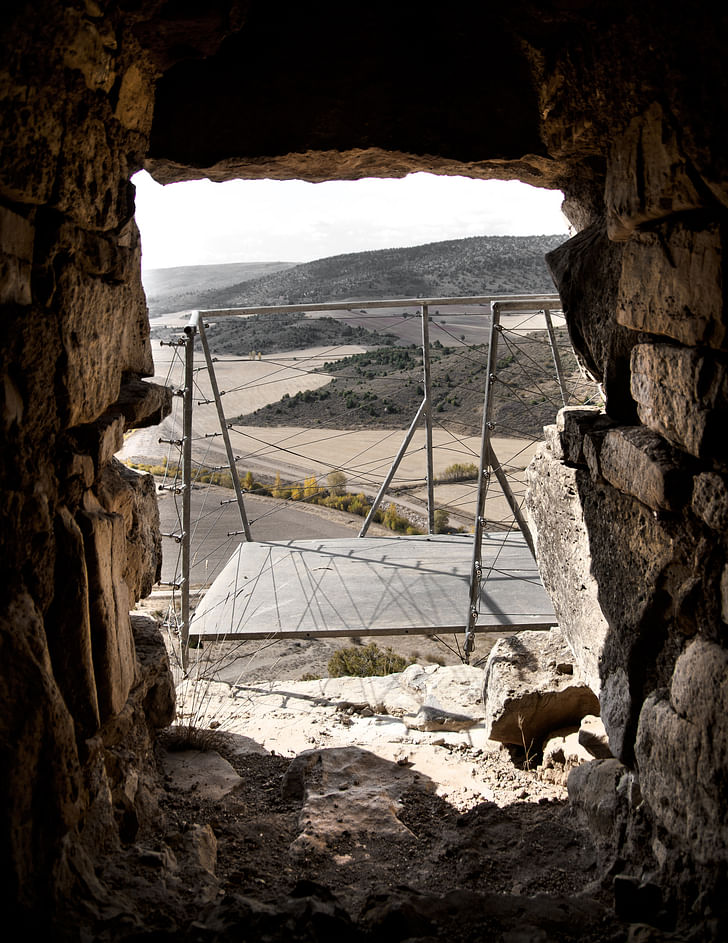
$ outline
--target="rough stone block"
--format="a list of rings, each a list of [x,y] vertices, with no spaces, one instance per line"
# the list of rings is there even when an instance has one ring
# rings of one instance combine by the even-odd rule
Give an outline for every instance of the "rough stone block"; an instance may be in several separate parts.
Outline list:
[[[685,533],[683,542],[677,545],[671,519],[661,520],[646,505],[583,470],[557,462],[544,447],[537,452],[527,471],[528,488],[527,503],[535,535],[539,571],[553,604],[561,628],[589,685],[600,692],[601,713],[614,757],[630,763],[641,699],[633,694],[648,682],[653,688],[670,677],[674,648],[682,643],[681,631],[669,622],[667,635],[654,633],[655,612],[663,613],[667,604],[678,614],[685,608],[681,594],[686,575],[693,575],[701,553],[695,543],[705,531],[696,527],[696,534]],[[690,620],[708,617],[699,598],[690,606]]]
[[[63,60],[66,67],[80,71],[88,88],[93,91],[99,90],[109,93],[117,77],[113,69],[115,51],[117,44],[115,35],[103,21],[95,22],[85,16],[79,10],[66,9],[65,14],[66,38]]]
[[[42,204],[50,198],[54,184],[60,149],[65,136],[64,125],[66,103],[51,80],[29,84],[25,75],[12,76],[5,71],[3,89],[3,128],[0,137],[0,192],[11,201],[27,204]],[[22,147],[17,146],[22,140]]]
[[[714,473],[703,473],[696,476],[693,483],[692,509],[709,527],[723,534],[728,532],[728,483],[724,477]]]
[[[64,390],[67,428],[93,421],[118,399],[124,375],[151,376],[154,372],[145,299],[140,283],[131,282],[122,286],[114,285],[102,278],[88,275],[78,265],[68,262],[58,275],[55,300],[64,312],[60,327],[65,359],[64,369],[58,378]],[[88,316],[89,311],[95,312],[93,319]]]
[[[101,471],[98,486],[98,499],[107,512],[121,515],[124,522],[126,537],[126,558],[123,575],[133,602],[148,595],[160,576],[162,559],[161,537],[159,530],[159,515],[154,480],[151,475],[128,468],[115,459]]]
[[[73,102],[68,120],[74,130],[75,149],[61,152],[58,163],[54,206],[82,229],[106,232],[123,226],[134,216],[134,188],[129,179],[133,171],[129,163],[130,155],[125,131],[117,122],[113,121],[104,103],[91,96],[92,106],[87,98],[79,97]]]
[[[629,388],[629,355],[638,338],[636,334],[619,324],[615,315],[622,264],[623,248],[607,238],[605,221],[599,220],[555,250],[545,256],[562,300],[570,338],[579,361],[589,374],[601,384],[604,392],[607,414],[614,419],[625,423],[635,421],[636,414]]]
[[[597,430],[588,431],[584,437],[583,448],[584,459],[589,470],[591,476],[594,480],[602,477],[601,466],[601,452],[605,438],[612,425],[611,423]]]
[[[130,618],[136,655],[140,670],[140,685],[144,686],[143,705],[149,726],[154,729],[161,729],[171,724],[175,717],[176,703],[174,681],[165,644],[158,625],[151,617],[140,614],[132,614]]]
[[[585,473],[555,460],[543,449],[537,452],[527,471],[528,490],[527,504],[533,525],[540,575],[552,601],[559,624],[567,640],[582,674],[591,688],[598,694],[601,684],[599,662],[608,626],[599,604],[597,584],[591,571],[590,543],[579,492],[579,479],[587,477]]]
[[[664,828],[697,862],[717,869],[728,865],[728,821],[725,815],[725,786],[728,767],[728,651],[718,644],[702,639],[695,639],[677,661],[669,694],[659,691],[647,698],[641,712],[635,753],[639,768],[642,793],[660,827]]]
[[[145,73],[140,64],[133,63],[124,73],[121,79],[117,104],[114,117],[127,129],[145,134],[150,131],[153,114],[154,98],[154,85],[153,76]]]
[[[676,213],[699,208],[702,203],[679,145],[676,133],[658,103],[653,103],[645,112],[632,120],[625,131],[612,141],[608,156],[605,189],[605,201],[607,209],[607,230],[611,240],[625,241],[641,225]]]
[[[78,743],[94,735],[99,726],[100,719],[93,662],[89,610],[88,585],[82,532],[68,510],[63,507],[56,515],[54,531],[56,539],[55,587],[53,601],[46,619],[46,630],[54,675],[74,721]]]
[[[556,427],[559,433],[564,461],[576,465],[586,465],[586,459],[584,449],[586,435],[591,432],[610,427],[613,423],[599,407],[565,407],[558,412]]]
[[[3,878],[5,894],[17,888],[20,901],[48,900],[48,873],[61,857],[60,843],[78,824],[86,799],[86,787],[79,760],[72,717],[54,678],[41,615],[31,597],[15,588],[5,598],[0,620],[0,689],[3,693],[3,726],[2,751],[4,800],[0,825],[4,849]]]
[[[6,432],[12,427],[22,421],[25,407],[21,393],[17,386],[7,374],[2,377],[2,383],[0,389],[0,414],[2,417],[2,423]]]
[[[108,514],[90,497],[86,509],[79,513],[78,522],[84,537],[85,554],[89,585],[90,619],[93,657],[98,699],[102,722],[111,716],[120,712],[126,703],[136,676],[136,661],[129,615],[129,597],[123,573],[126,562],[125,529],[123,518],[116,514]]]
[[[561,730],[556,730],[544,740],[542,767],[546,769],[562,768],[565,774],[573,768],[587,762],[591,762],[593,756],[580,742],[578,728],[568,727]]]
[[[551,424],[543,427],[544,438],[546,446],[552,454],[555,459],[559,460],[563,460],[564,456],[560,436],[556,424]]]
[[[576,768],[569,774],[568,785],[569,806],[588,828],[598,842],[604,844],[616,844],[617,833],[616,826],[619,814],[620,801],[618,791],[620,782],[627,771],[624,765],[614,758],[587,763]]]
[[[157,425],[171,412],[172,400],[172,388],[134,378],[129,378],[123,382],[118,399],[113,408],[120,410],[124,416],[125,424],[125,429],[142,428]]]
[[[76,478],[80,479],[81,484],[84,489],[91,488],[95,479],[95,469],[93,460],[90,455],[74,453],[70,458],[66,466],[65,474],[66,480]]]
[[[0,207],[0,304],[13,303],[28,306],[31,302],[31,268],[33,255],[34,227],[26,218],[4,207]]]
[[[72,429],[72,437],[79,451],[89,456],[93,461],[96,477],[100,474],[103,468],[111,462],[114,456],[123,446],[124,420],[120,412],[113,410],[103,414],[97,421]]]
[[[618,323],[631,329],[670,337],[688,346],[706,345],[718,349],[727,349],[728,338],[723,299],[723,235],[719,224],[702,225],[694,230],[681,221],[658,225],[655,230],[635,234],[624,247],[616,311]]]
[[[633,496],[654,510],[676,510],[685,504],[689,496],[689,474],[680,456],[659,436],[651,430],[641,427],[621,427],[611,430],[605,435],[600,454],[600,467],[602,476],[620,491]]]
[[[538,749],[546,733],[577,723],[587,714],[599,712],[598,698],[575,669],[573,655],[560,629],[556,627],[547,632],[521,632],[510,638],[498,640],[492,650],[485,669],[483,696],[486,726],[489,739]]]
[[[604,725],[600,717],[593,715],[588,715],[582,719],[578,734],[578,741],[595,759],[608,759],[612,757],[608,739]]]
[[[726,419],[728,415],[728,368],[715,356],[687,348],[664,344],[641,344],[634,348],[632,355],[632,393],[638,405],[638,412],[642,422],[680,448],[696,457],[711,461],[728,462],[728,443],[725,435]]]

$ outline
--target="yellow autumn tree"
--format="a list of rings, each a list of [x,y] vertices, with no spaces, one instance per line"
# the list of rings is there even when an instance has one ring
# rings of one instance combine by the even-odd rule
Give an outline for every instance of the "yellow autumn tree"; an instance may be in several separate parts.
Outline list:
[[[303,493],[304,499],[309,499],[317,495],[318,489],[317,480],[315,476],[309,476],[304,479],[304,486]]]

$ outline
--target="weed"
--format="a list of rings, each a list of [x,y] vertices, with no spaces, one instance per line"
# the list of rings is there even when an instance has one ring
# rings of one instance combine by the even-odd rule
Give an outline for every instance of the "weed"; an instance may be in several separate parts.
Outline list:
[[[333,654],[327,665],[330,677],[340,677],[347,676],[360,677],[381,676],[399,672],[405,669],[409,663],[405,658],[397,654],[389,647],[381,650],[374,641],[365,647],[350,647],[341,649]]]
[[[519,729],[521,736],[524,752],[524,767],[527,771],[531,771],[531,766],[535,758],[535,752],[533,749],[533,739],[531,739],[528,747],[526,744],[524,730],[524,717],[519,713],[517,720]]]

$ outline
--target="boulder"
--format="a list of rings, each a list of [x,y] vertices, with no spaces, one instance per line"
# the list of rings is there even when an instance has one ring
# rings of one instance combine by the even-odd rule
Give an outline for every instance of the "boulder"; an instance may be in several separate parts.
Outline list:
[[[556,730],[545,739],[542,750],[543,754],[541,770],[553,770],[561,774],[560,779],[565,782],[570,770],[584,763],[590,762],[593,758],[592,754],[580,743],[578,727],[568,727],[561,730]],[[556,777],[544,777],[552,779]]]
[[[499,640],[493,648],[486,666],[483,696],[486,726],[490,739],[523,746],[528,750],[532,744],[538,747],[548,732],[571,725],[578,725],[582,717],[599,711],[599,700],[576,670],[573,656],[560,629],[556,627],[547,632],[521,632],[510,638]]]
[[[587,715],[582,720],[578,733],[578,743],[595,759],[607,759],[612,757],[607,734],[603,723],[600,717],[593,715]]]

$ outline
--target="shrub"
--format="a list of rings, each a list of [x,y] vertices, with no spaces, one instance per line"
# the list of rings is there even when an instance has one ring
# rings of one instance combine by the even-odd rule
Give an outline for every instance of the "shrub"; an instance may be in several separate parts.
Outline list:
[[[445,532],[449,525],[449,513],[443,508],[439,508],[435,510],[434,517],[434,528],[437,535]]]
[[[453,482],[476,479],[478,476],[478,467],[473,463],[455,463],[445,468],[438,480],[442,482]]]
[[[331,470],[327,476],[327,482],[329,490],[332,495],[341,495],[345,493],[347,482],[347,478],[343,471],[337,470]]]
[[[309,476],[304,479],[303,497],[307,500],[318,496],[319,490],[316,477],[314,476]]]
[[[330,677],[352,676],[357,677],[381,676],[402,671],[409,664],[405,658],[397,654],[389,647],[383,650],[378,647],[376,643],[372,642],[364,648],[353,646],[341,649],[330,658],[327,666]]]

